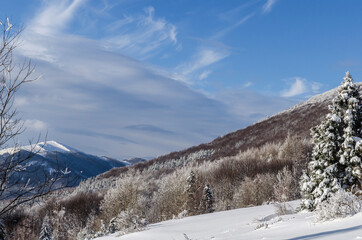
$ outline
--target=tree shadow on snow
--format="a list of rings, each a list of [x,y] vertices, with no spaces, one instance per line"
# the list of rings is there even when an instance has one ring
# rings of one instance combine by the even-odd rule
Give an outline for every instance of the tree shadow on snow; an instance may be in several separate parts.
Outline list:
[[[303,240],[314,239],[317,237],[319,237],[328,235],[339,234],[354,231],[361,229],[362,229],[362,225],[358,225],[353,227],[341,229],[330,231],[323,232],[314,234],[306,235],[298,237],[287,239],[288,240]]]

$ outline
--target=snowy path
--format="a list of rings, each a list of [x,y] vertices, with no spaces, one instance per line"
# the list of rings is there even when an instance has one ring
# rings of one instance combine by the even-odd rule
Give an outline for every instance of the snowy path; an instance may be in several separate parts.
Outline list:
[[[150,225],[147,230],[126,235],[119,237],[115,234],[97,239],[102,240],[110,240],[114,239],[121,240],[186,240],[184,233],[192,240],[207,240],[211,239],[218,240],[224,239],[237,240],[247,239],[248,240],[255,239],[276,240],[285,239],[296,240],[319,239],[347,240],[362,239],[362,212],[352,217],[321,223],[314,223],[313,217],[311,213],[305,213],[286,215],[280,217],[275,214],[275,208],[272,204],[263,206],[239,209],[202,215],[176,220],[166,221]],[[297,206],[298,202],[293,201],[291,205]]]

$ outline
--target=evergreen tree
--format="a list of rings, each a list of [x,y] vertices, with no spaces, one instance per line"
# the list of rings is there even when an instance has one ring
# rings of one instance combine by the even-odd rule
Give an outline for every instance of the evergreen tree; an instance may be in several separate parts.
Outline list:
[[[359,93],[359,87],[354,84],[351,76],[347,71],[345,80],[339,88],[338,90],[340,94],[334,99],[336,105],[340,107],[339,110],[343,113],[342,117],[344,125],[343,134],[343,141],[339,153],[339,162],[341,165],[341,170],[340,175],[342,188],[350,191],[354,188],[360,187],[361,175],[361,158],[362,152],[360,148],[362,135],[361,122],[361,103],[362,105],[361,97]]]
[[[213,195],[210,187],[209,184],[206,184],[204,189],[203,192],[203,199],[205,207],[206,212],[210,213],[214,211],[213,207],[214,201]]]
[[[109,233],[116,233],[114,232],[118,231],[117,223],[118,219],[119,218],[115,217],[111,219],[109,224],[108,229]]]
[[[190,194],[193,194],[193,191],[191,191],[195,186],[196,181],[196,177],[193,171],[191,171],[189,176],[188,176],[186,180],[187,182],[187,187],[186,191]]]
[[[186,180],[187,182],[186,192],[187,196],[186,207],[187,210],[190,215],[193,215],[197,213],[197,208],[196,191],[197,193],[196,178],[195,174],[192,170]]]
[[[4,225],[2,221],[0,219],[0,240],[5,240],[6,238],[5,226]]]
[[[302,176],[301,185],[302,197],[303,195],[302,208],[313,209],[321,202],[327,199],[331,194],[341,188],[345,189],[349,191],[360,186],[361,176],[361,138],[361,101],[358,87],[353,82],[351,75],[347,72],[342,84],[338,89],[338,93],[329,107],[330,112],[319,126],[312,128],[312,134],[314,146],[312,155],[312,159],[308,166],[309,171]]]
[[[39,239],[40,240],[52,240],[52,230],[50,225],[49,218],[46,216],[43,220],[43,221],[40,234]]]

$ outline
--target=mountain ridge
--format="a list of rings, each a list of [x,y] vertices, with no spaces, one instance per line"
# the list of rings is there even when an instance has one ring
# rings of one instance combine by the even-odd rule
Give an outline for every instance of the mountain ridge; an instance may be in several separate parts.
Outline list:
[[[269,143],[275,143],[283,141],[290,135],[296,136],[300,138],[310,139],[310,129],[320,123],[325,117],[328,112],[328,106],[337,92],[337,88],[335,88],[312,97],[307,100],[295,105],[290,108],[280,112],[256,123],[246,127],[219,137],[210,142],[191,147],[180,151],[177,151],[157,157],[146,162],[135,164],[133,167],[140,170],[151,167],[154,168],[162,168],[162,166],[173,167],[178,167],[186,164],[191,161],[199,162],[206,161],[213,161],[221,158],[234,156],[240,152],[244,151],[250,148],[257,148]],[[101,175],[101,178],[116,176],[128,169],[119,169],[115,168]],[[361,86],[361,81],[356,85]]]
[[[7,148],[0,151],[0,161],[6,161],[15,156],[15,160],[25,159],[25,161],[18,164],[27,169],[21,177],[25,181],[31,180],[29,185],[34,184],[40,179],[38,177],[35,181],[34,176],[48,177],[55,172],[67,172],[67,178],[72,179],[76,179],[76,186],[81,181],[96,176],[109,170],[115,167],[120,167],[129,166],[137,162],[141,162],[146,160],[140,158],[136,160],[130,159],[130,161],[124,160],[119,160],[112,158],[103,156],[101,157],[85,153],[76,149],[54,141],[47,141],[25,146]],[[11,181],[15,182],[18,175],[16,173]]]

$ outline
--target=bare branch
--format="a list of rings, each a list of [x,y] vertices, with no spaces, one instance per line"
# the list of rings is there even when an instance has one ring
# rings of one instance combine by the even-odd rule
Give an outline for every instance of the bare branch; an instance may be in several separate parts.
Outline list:
[[[63,174],[68,172],[64,169],[60,169],[59,164],[53,172],[47,172],[44,170],[31,168],[30,162],[39,151],[39,146],[36,144],[31,145],[30,150],[24,151],[15,143],[8,153],[0,155],[0,218],[5,214],[18,206],[27,202],[32,201],[51,192],[66,187],[73,186],[79,179],[71,179]],[[14,50],[19,44],[21,29],[17,30],[7,17],[6,21],[1,21],[0,28],[0,149],[4,149],[9,145],[10,141],[15,141],[18,135],[24,131],[21,119],[18,117],[17,110],[14,106],[15,95],[22,86],[37,79],[34,75],[34,71],[35,67],[30,60],[26,60],[20,64],[15,64],[13,56]]]

